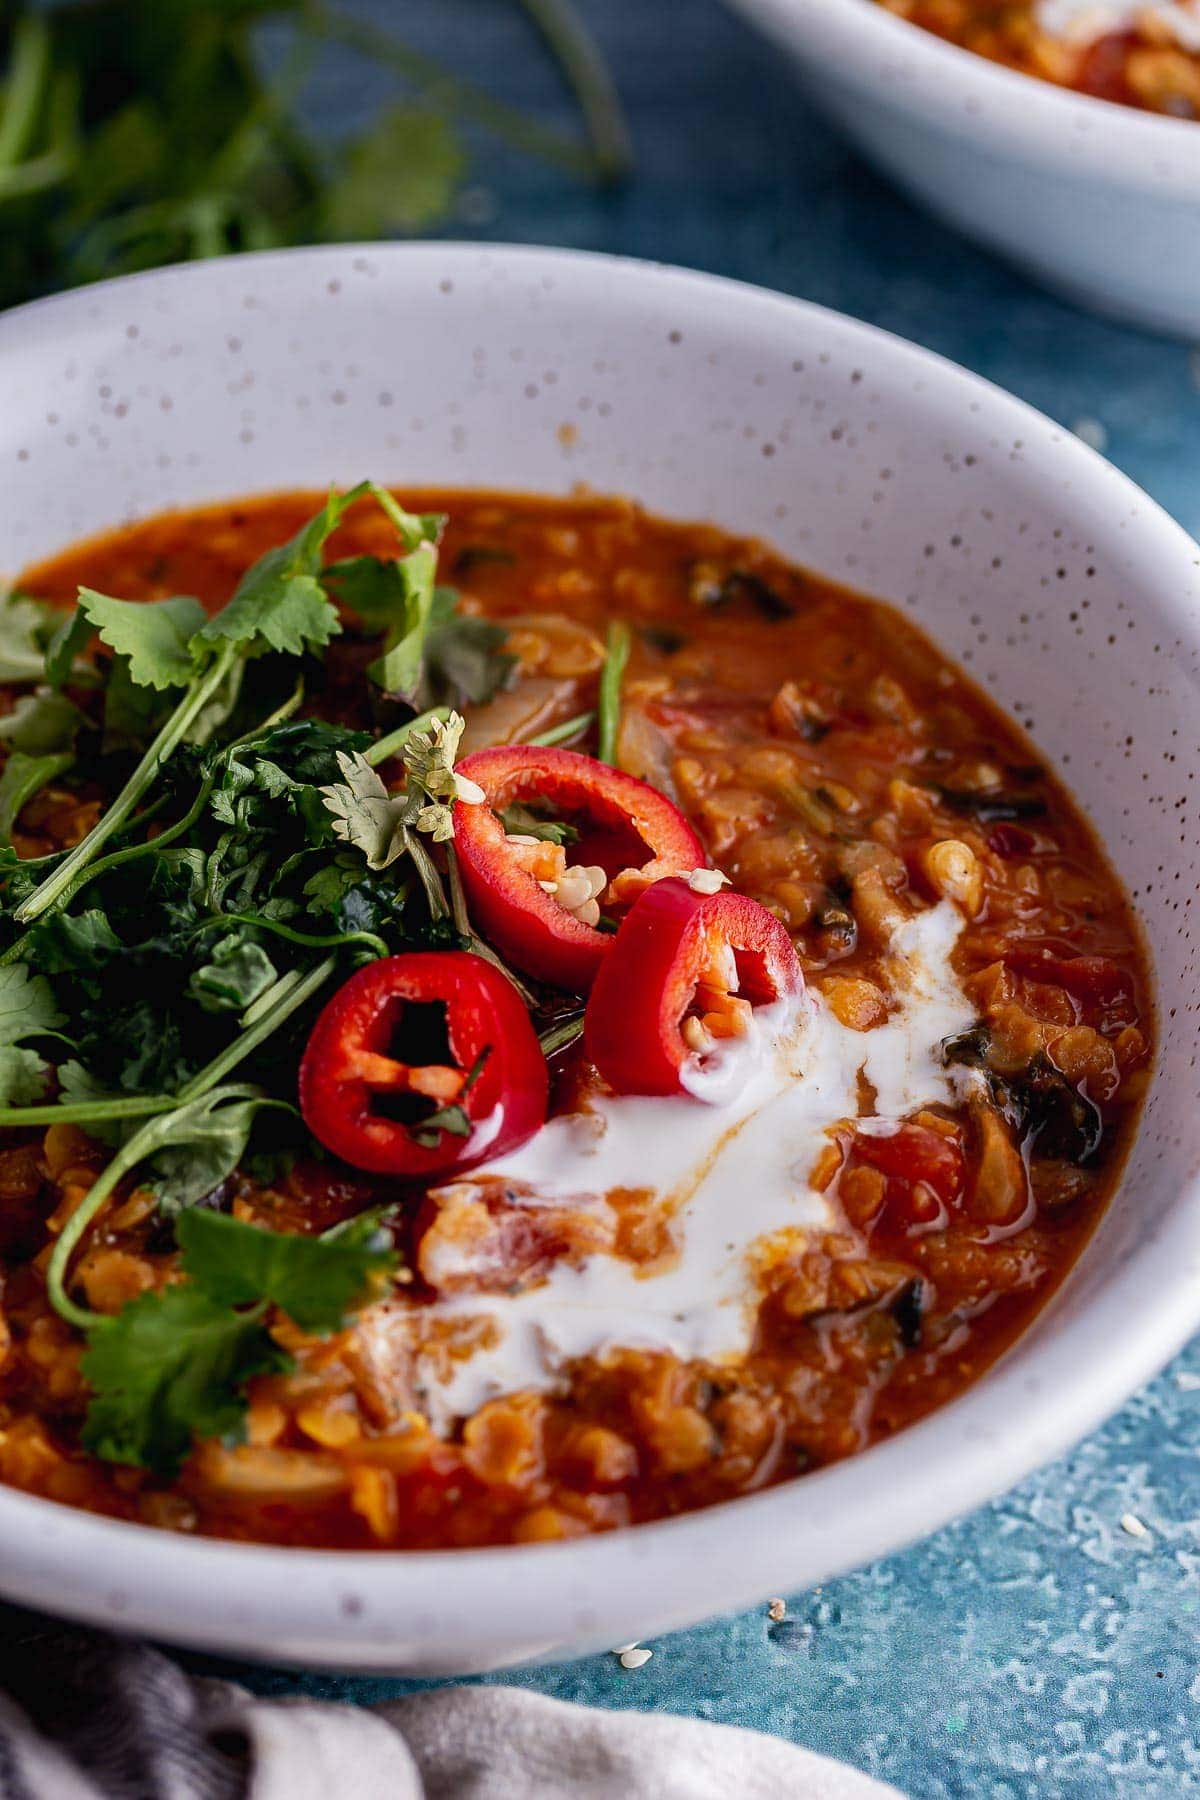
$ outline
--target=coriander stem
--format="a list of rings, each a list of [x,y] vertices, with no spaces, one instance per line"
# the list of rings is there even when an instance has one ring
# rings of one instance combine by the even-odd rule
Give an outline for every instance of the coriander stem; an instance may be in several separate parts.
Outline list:
[[[170,1110],[176,1103],[175,1096],[137,1096],[89,1101],[48,1103],[21,1108],[13,1107],[0,1108],[0,1128],[7,1129],[32,1125],[68,1123],[84,1125],[145,1118]]]
[[[532,1009],[535,1004],[535,997],[503,960],[484,941],[477,937],[472,928],[461,878],[461,873],[454,844],[446,845],[448,879],[452,917],[456,928],[468,941],[470,951],[489,963],[506,976],[526,1005]]]
[[[28,923],[59,902],[72,886],[76,876],[92,862],[101,846],[115,834],[154,780],[160,768],[182,740],[192,722],[216,692],[234,664],[239,652],[230,644],[224,648],[171,715],[141,759],[119,796],[91,831],[13,915],[17,923]]]
[[[121,1178],[141,1158],[140,1132],[135,1134],[107,1165],[82,1201],[66,1222],[55,1244],[46,1272],[47,1294],[55,1310],[69,1323],[86,1332],[105,1316],[75,1304],[65,1290],[65,1280],[71,1256],[87,1230]]]
[[[389,31],[341,14],[311,0],[301,15],[301,24],[318,36],[343,44],[391,71],[418,90],[432,106],[484,129],[509,146],[586,178],[598,174],[596,159],[588,150],[491,96],[486,91],[450,73],[443,65],[393,36]]]
[[[100,859],[81,872],[59,899],[60,908],[69,904],[83,887],[96,878],[145,854],[161,851],[187,832],[199,817],[213,789],[219,770],[213,767],[203,778],[194,801],[183,816],[153,839],[134,844]],[[228,745],[222,755],[249,745],[287,719],[303,699],[303,681],[298,681],[292,695],[261,725]],[[151,806],[139,818],[146,820],[155,808]]]
[[[610,623],[607,639],[607,656],[600,680],[597,706],[598,720],[598,760],[617,767],[617,742],[621,713],[621,686],[630,651],[630,633],[628,625],[622,619]]]
[[[447,916],[450,910],[446,898],[439,871],[431,856],[415,830],[407,831],[407,849],[415,866],[425,892],[432,920],[436,921]]]
[[[290,984],[275,1004],[262,1014],[222,1053],[190,1080],[179,1092],[176,1103],[182,1105],[201,1096],[216,1085],[294,1012],[316,994],[336,968],[336,958],[327,957],[297,982]]]
[[[50,29],[47,20],[36,12],[25,12],[17,21],[13,30],[12,51],[0,114],[0,169],[5,169],[21,160],[29,146],[43,98],[50,64]]]
[[[115,1154],[66,1223],[55,1244],[46,1272],[46,1286],[49,1299],[60,1316],[79,1329],[86,1331],[101,1323],[106,1316],[80,1306],[66,1293],[66,1276],[72,1254],[120,1180],[162,1144],[163,1121],[161,1116],[146,1121]],[[242,1098],[256,1090],[235,1088],[227,1091],[226,1099]]]
[[[473,935],[462,882],[460,869],[454,845],[451,841],[447,846],[447,867],[451,912],[455,927],[462,936],[470,939]]]
[[[530,20],[560,66],[565,79],[575,97],[592,144],[598,174],[603,181],[617,182],[629,173],[633,159],[629,130],[610,68],[571,0],[520,0]]]
[[[596,717],[595,712],[590,711],[578,715],[527,740],[528,744],[533,747],[550,747],[567,741],[577,736],[589,727]]]
[[[332,948],[356,944],[369,948],[377,958],[389,955],[388,946],[381,937],[366,931],[317,935],[300,932],[280,922],[261,915],[245,915],[238,913],[219,913],[197,925],[192,935],[196,935],[229,923],[236,923],[273,933],[289,942],[309,948]]]
[[[582,1035],[584,1027],[584,1016],[581,1012],[550,1027],[539,1035],[539,1042],[543,1055],[547,1058],[574,1042]]]
[[[415,732],[425,730],[434,722],[447,722],[452,710],[447,706],[437,706],[420,714],[381,738],[364,752],[364,760],[373,767],[377,767],[397,754],[411,735]]]

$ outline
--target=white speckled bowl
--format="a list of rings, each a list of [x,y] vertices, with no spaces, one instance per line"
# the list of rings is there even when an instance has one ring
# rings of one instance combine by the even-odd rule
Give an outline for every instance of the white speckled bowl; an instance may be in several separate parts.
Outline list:
[[[563,494],[578,482],[635,495],[659,512],[765,535],[799,561],[903,607],[1021,719],[1073,785],[1138,899],[1165,998],[1162,1065],[1121,1193],[1059,1300],[1001,1365],[962,1399],[884,1446],[810,1478],[689,1517],[566,1545],[414,1555],[323,1553],[198,1541],[109,1521],[0,1489],[0,1589],[16,1600],[193,1644],[343,1668],[446,1673],[561,1657],[656,1634],[818,1580],[899,1546],[1001,1490],[1084,1434],[1164,1362],[1200,1321],[1200,1111],[1196,1070],[1197,701],[1200,601],[1197,547],[1146,497],[1064,430],[938,358],[844,318],[738,285],[638,264],[553,252],[432,246],[299,252],[166,271],[44,302],[0,319],[0,563],[13,570],[99,528],[175,503],[357,478],[497,485]]]
[[[1078,303],[1169,334],[1200,338],[1200,123],[1147,113],[1053,86],[969,53],[886,12],[875,0],[732,0],[733,4],[775,38],[795,60],[812,98],[879,167],[937,214]]]

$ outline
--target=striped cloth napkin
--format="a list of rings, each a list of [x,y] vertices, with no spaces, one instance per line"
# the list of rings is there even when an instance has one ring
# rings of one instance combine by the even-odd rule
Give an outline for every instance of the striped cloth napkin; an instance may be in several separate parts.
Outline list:
[[[7,1611],[1,1617],[0,1800],[625,1800],[867,1800],[903,1800],[896,1790],[823,1757],[762,1734],[665,1715],[604,1711],[571,1705],[516,1688],[464,1686],[432,1690],[373,1708],[295,1700],[261,1700],[233,1684],[188,1675],[165,1655],[148,1646]]]

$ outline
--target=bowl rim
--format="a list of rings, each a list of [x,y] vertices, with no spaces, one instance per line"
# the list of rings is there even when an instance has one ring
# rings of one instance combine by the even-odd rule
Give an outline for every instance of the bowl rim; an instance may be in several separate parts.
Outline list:
[[[964,1394],[890,1440],[811,1475],[690,1514],[564,1543],[416,1552],[320,1550],[181,1536],[0,1487],[0,1591],[20,1602],[193,1645],[276,1659],[290,1655],[350,1668],[412,1667],[413,1634],[437,1634],[449,1619],[469,1619],[490,1666],[560,1653],[562,1640],[598,1649],[629,1636],[674,1629],[780,1590],[815,1554],[827,1576],[894,1552],[1003,1491],[1074,1444],[1160,1368],[1200,1324],[1200,1177],[1180,1183],[1180,1199],[1080,1314],[1047,1343],[1023,1338]],[[888,365],[888,373],[933,381],[1070,473],[1072,502],[1101,497],[1130,522],[1130,537],[1159,557],[1199,645],[1200,600],[1193,598],[1200,548],[1156,502],[1064,428],[994,385],[932,352],[842,313],[730,279],[628,258],[541,247],[439,242],[420,245],[343,245],[270,252],[151,271],[35,302],[0,316],[0,359],[84,322],[115,295],[166,286],[218,291],[234,266],[239,279],[286,280],[304,265],[316,273],[368,256],[384,282],[426,295],[429,275],[471,277],[500,261],[527,279],[619,283],[626,300],[605,300],[636,320],[689,300],[718,309],[739,341],[791,321],[800,334],[830,331]],[[434,1649],[425,1665],[452,1672]],[[1135,1286],[1144,1292],[1132,1311],[1125,1296]]]
[[[901,59],[904,78],[888,91],[894,102],[933,115],[956,136],[968,131],[982,143],[1080,174],[1102,171],[1119,187],[1179,189],[1186,193],[1200,193],[1200,121],[1173,118],[1076,91],[1011,68],[940,37],[887,10],[878,0],[731,0],[747,16],[789,35],[802,25],[807,39],[825,45],[863,85],[878,86],[877,74],[864,77],[851,60],[865,43],[890,62],[890,75],[896,77]],[[1193,133],[1191,162],[1184,151]]]

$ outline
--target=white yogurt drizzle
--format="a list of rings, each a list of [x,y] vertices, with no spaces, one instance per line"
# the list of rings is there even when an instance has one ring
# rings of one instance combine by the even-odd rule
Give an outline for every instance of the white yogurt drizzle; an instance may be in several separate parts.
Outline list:
[[[890,1009],[887,1021],[865,1034],[841,1025],[818,993],[757,1010],[750,1034],[687,1066],[687,1095],[669,1098],[616,1097],[597,1101],[594,1112],[555,1117],[522,1149],[475,1172],[474,1178],[499,1176],[533,1189],[538,1199],[586,1203],[617,1188],[651,1189],[673,1202],[677,1258],[655,1273],[609,1253],[555,1264],[544,1281],[512,1296],[468,1294],[448,1297],[421,1311],[422,1323],[490,1319],[492,1340],[452,1365],[417,1354],[425,1407],[439,1426],[503,1393],[559,1386],[564,1362],[615,1347],[656,1348],[686,1359],[733,1359],[748,1351],[757,1299],[748,1253],[776,1233],[827,1229],[831,1221],[830,1203],[808,1181],[829,1127],[859,1114],[862,1074],[875,1092],[875,1115],[859,1120],[858,1129],[885,1133],[924,1104],[953,1101],[958,1090],[936,1055],[941,1040],[969,1026],[975,1017],[948,960],[963,921],[947,901],[906,920],[893,936],[887,960]],[[406,1330],[403,1314],[381,1309],[361,1320],[363,1330]]]
[[[1084,47],[1111,33],[1131,30],[1143,16],[1149,16],[1165,28],[1182,49],[1200,54],[1200,0],[1149,0],[1148,4],[1133,0],[1038,0],[1035,19],[1044,32],[1070,46]]]

